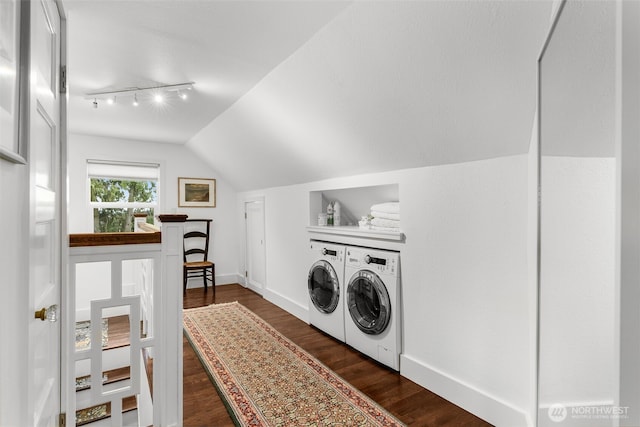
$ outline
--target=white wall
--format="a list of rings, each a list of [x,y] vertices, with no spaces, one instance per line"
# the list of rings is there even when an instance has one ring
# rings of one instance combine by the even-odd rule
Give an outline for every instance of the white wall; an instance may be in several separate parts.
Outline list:
[[[622,79],[619,89],[618,105],[621,111],[621,130],[617,144],[618,148],[618,190],[617,199],[620,210],[619,230],[620,234],[619,246],[620,250],[620,299],[619,304],[620,320],[620,335],[619,339],[620,351],[620,387],[619,406],[630,406],[629,418],[621,421],[620,426],[640,426],[640,342],[640,288],[640,226],[640,148],[638,142],[640,138],[640,55],[640,29],[637,24],[640,19],[640,4],[636,2],[622,2],[618,22],[622,45],[618,59],[622,66]]]
[[[160,197],[160,207],[157,213],[185,213],[191,218],[212,218],[212,240],[209,259],[216,263],[216,284],[233,283],[238,281],[237,243],[238,237],[236,222],[236,191],[196,155],[182,145],[123,140],[71,134],[69,138],[69,233],[93,232],[90,210],[88,206],[88,191],[86,173],[86,160],[90,159],[158,162],[161,166]],[[216,178],[216,208],[178,208],[178,177],[207,178]],[[196,281],[188,286],[202,286],[201,281]]]
[[[614,357],[617,353],[614,348],[615,324],[616,274],[615,251],[615,219],[616,159],[610,158],[560,157],[542,156],[541,240],[540,357],[540,403],[544,425],[554,425],[552,421],[545,419],[546,410],[553,404],[561,403],[567,406],[582,405],[613,405],[617,384]],[[585,420],[572,420],[578,426]],[[607,420],[597,420],[602,425],[606,425]]]
[[[28,326],[33,319],[27,294],[29,280],[27,263],[29,256],[29,182],[29,166],[14,164],[0,159],[0,232],[0,319],[0,342],[12,345],[0,345],[0,426],[19,426],[24,424],[27,398],[26,393],[26,359],[28,339]]]
[[[529,155],[509,157],[443,166],[428,167],[321,181],[298,185],[265,189],[266,226],[267,279],[265,297],[302,318],[307,319],[307,247],[310,235],[305,228],[309,223],[309,191],[399,183],[403,230],[407,240],[401,247],[404,353],[401,365],[402,374],[494,424],[503,425],[526,425],[531,408],[532,366],[535,362],[533,318],[529,272],[528,234],[529,224],[528,172]],[[251,194],[239,193],[239,200]]]

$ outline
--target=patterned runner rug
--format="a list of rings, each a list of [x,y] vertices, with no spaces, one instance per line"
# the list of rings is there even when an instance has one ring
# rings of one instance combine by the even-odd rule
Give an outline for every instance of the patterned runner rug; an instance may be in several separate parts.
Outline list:
[[[187,336],[220,394],[236,424],[243,426],[405,426],[376,403],[339,377],[319,361],[285,337],[256,315],[238,302],[184,310],[184,328]]]

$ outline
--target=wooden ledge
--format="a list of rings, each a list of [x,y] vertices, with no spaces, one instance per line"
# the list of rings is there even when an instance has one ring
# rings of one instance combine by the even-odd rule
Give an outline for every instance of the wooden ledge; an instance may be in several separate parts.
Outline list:
[[[188,217],[188,215],[184,214],[162,214],[158,216],[159,220],[164,223],[177,222],[185,222],[185,221]]]
[[[69,247],[103,246],[122,245],[145,244],[150,244],[161,243],[161,232],[155,232],[151,233],[143,232],[120,232],[116,233],[91,233],[73,234],[69,235]]]

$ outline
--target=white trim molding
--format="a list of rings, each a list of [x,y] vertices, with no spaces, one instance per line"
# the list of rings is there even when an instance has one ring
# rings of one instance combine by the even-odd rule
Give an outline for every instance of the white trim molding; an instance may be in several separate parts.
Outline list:
[[[521,426],[534,427],[533,420],[525,411],[514,406],[471,385],[450,376],[408,355],[402,354],[400,362],[400,374],[422,386],[490,423],[497,426]]]
[[[309,318],[308,307],[303,306],[292,300],[282,295],[267,288],[263,289],[263,298],[273,303],[308,324],[309,323],[308,316]]]

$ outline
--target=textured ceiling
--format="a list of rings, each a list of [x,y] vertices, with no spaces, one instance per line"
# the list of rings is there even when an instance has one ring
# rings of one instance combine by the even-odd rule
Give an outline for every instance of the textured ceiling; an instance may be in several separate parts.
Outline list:
[[[230,106],[344,8],[349,2],[333,1],[276,1],[146,0],[136,1],[104,0],[63,0],[69,26],[68,32],[69,128],[70,132],[147,141],[185,143],[198,131]],[[196,82],[188,103],[176,98],[161,107],[152,105],[133,107],[130,99],[116,98],[116,105],[101,104],[94,110],[91,100],[83,99],[87,92],[189,82]]]

